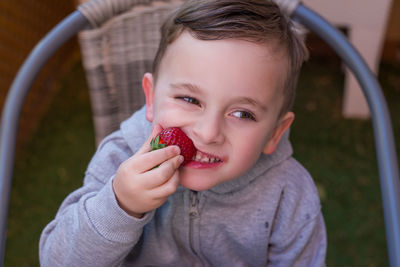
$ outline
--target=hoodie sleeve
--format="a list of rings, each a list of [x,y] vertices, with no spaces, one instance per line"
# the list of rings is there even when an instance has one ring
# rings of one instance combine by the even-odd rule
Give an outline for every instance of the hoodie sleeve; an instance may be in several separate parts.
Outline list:
[[[112,187],[113,177],[119,165],[130,156],[132,152],[121,136],[120,132],[116,132],[103,141],[89,164],[82,187],[73,192],[64,200],[57,213],[55,219],[46,226],[41,235],[39,252],[41,266],[115,266],[120,264],[141,236],[144,227],[153,217],[153,212],[146,214],[142,219],[137,219],[126,214],[118,205]]]
[[[316,267],[325,266],[325,260],[327,244],[326,230],[324,220],[322,215],[320,202],[316,188],[312,179],[306,170],[295,160],[291,159],[292,168],[287,168],[287,182],[282,192],[278,210],[276,215],[270,240],[269,254],[268,257],[269,262],[268,266],[299,266]]]

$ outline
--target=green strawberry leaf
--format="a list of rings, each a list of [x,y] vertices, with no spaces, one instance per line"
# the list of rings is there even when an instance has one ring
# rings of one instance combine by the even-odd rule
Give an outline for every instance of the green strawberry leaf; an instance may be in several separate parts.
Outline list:
[[[150,145],[152,150],[155,150],[159,149],[167,147],[166,146],[166,144],[161,143],[160,145],[159,141],[160,143],[160,138],[161,137],[157,136],[151,140]]]

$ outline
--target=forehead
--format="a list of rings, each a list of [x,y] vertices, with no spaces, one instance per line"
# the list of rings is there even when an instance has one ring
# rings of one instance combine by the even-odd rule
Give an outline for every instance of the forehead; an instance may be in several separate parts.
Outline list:
[[[200,88],[212,90],[216,94],[226,94],[226,97],[242,95],[250,97],[271,98],[283,90],[284,81],[287,74],[287,56],[284,49],[280,49],[276,43],[266,44],[258,44],[244,40],[230,39],[206,41],[197,39],[187,32],[183,32],[167,49],[160,65],[158,79],[170,83],[188,83],[197,85]]]

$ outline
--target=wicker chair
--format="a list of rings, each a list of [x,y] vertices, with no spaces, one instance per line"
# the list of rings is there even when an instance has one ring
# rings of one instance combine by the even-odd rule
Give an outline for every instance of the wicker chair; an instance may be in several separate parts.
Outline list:
[[[183,1],[178,0],[170,1],[153,1],[149,0],[139,6],[135,6],[122,14],[106,21],[104,15],[95,11],[90,3],[84,3],[80,8],[91,21],[93,28],[79,33],[79,39],[83,63],[89,87],[95,131],[96,143],[100,142],[105,136],[119,128],[120,122],[128,117],[143,105],[145,100],[141,85],[143,73],[151,71],[152,62],[157,49],[160,37],[159,29],[167,14]]]

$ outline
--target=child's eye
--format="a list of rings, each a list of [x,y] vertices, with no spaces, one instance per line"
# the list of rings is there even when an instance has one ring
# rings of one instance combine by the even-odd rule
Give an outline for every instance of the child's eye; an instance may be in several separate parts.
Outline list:
[[[187,96],[179,96],[181,97],[177,97],[177,99],[180,99],[188,103],[196,105],[199,105],[200,103],[197,99]]]
[[[254,115],[249,112],[245,111],[235,111],[231,114],[234,116],[241,119],[249,119],[253,121],[256,121],[255,117],[254,116]]]

